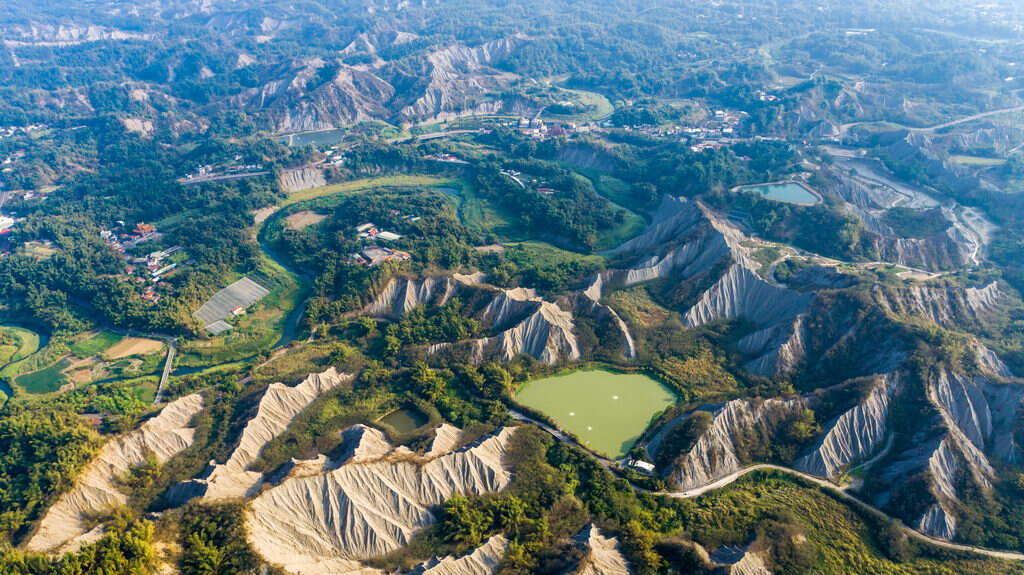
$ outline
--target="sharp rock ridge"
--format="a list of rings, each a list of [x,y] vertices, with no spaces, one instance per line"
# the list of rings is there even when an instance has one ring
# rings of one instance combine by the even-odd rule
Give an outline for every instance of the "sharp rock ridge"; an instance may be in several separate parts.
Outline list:
[[[678,457],[673,464],[668,477],[669,484],[676,490],[688,490],[704,486],[740,470],[745,463],[737,443],[740,436],[752,433],[770,435],[778,421],[786,418],[807,406],[806,400],[802,398],[784,399],[750,400],[744,399],[729,401],[715,413],[709,427],[698,439],[690,451]]]
[[[322,474],[290,478],[254,498],[247,515],[249,539],[254,549],[270,562],[284,567],[287,571],[304,575],[332,575],[336,573],[364,573],[361,560],[386,554],[407,544],[418,531],[436,520],[430,509],[456,494],[482,494],[500,491],[511,482],[512,470],[505,455],[515,429],[505,428],[486,439],[460,450],[431,458],[417,456],[407,450],[395,449],[375,460],[350,461]],[[367,434],[379,436],[380,432],[366,428],[362,434],[365,442]],[[372,442],[378,444],[384,439],[378,436]]]
[[[576,544],[587,553],[573,573],[577,575],[630,575],[629,564],[621,552],[621,547],[618,538],[605,536],[599,528],[590,523],[576,537]]]
[[[138,428],[112,440],[103,446],[98,455],[85,469],[71,490],[60,497],[43,517],[38,530],[26,545],[27,550],[41,552],[67,552],[76,550],[82,545],[92,542],[102,534],[102,528],[91,529],[90,520],[97,515],[126,504],[129,496],[120,489],[118,479],[135,467],[145,463],[151,453],[159,463],[165,462],[193,444],[195,431],[189,424],[204,407],[202,395],[194,394],[179,399],[165,406],[161,412]]]
[[[901,386],[900,373],[895,372],[875,377],[871,389],[863,400],[830,423],[815,447],[807,454],[798,460],[794,467],[809,474],[827,478],[834,478],[840,475],[852,465],[865,460],[879,451],[889,431],[888,419],[893,398]]]
[[[205,489],[205,498],[214,500],[247,497],[261,484],[263,473],[248,470],[249,466],[257,460],[264,447],[286,430],[294,419],[320,396],[352,380],[352,375],[338,373],[333,367],[322,373],[311,374],[299,384],[293,387],[278,383],[270,384],[259,403],[257,413],[246,425],[236,447],[228,459],[222,464],[212,464],[212,470],[205,479],[196,481]]]
[[[495,535],[471,553],[458,558],[449,556],[442,558],[435,558],[421,564],[410,571],[407,575],[490,575],[495,573],[509,546],[509,540],[501,535]]]

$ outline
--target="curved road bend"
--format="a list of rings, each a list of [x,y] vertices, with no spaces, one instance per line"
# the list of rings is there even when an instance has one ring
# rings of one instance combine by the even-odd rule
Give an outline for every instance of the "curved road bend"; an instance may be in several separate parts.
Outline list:
[[[901,520],[892,517],[883,511],[846,491],[840,486],[830,481],[791,468],[769,464],[757,464],[742,469],[698,488],[677,492],[654,492],[629,484],[635,491],[674,498],[686,499],[698,497],[708,492],[728,486],[746,475],[756,471],[776,471],[800,478],[817,486],[828,490],[847,502],[852,503],[878,517],[892,522],[909,536],[917,540],[951,550],[970,552],[1005,560],[1024,561],[1024,553],[989,549],[955,543],[924,534],[904,524]],[[557,429],[514,410],[510,410],[510,414],[514,419],[536,425],[560,441],[581,449],[595,456],[601,465],[609,470],[618,467],[615,462],[596,454]]]

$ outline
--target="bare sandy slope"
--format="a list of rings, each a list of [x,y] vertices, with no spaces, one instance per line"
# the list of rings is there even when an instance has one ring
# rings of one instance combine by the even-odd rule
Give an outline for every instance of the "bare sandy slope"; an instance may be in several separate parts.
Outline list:
[[[161,464],[191,445],[196,431],[190,427],[190,421],[203,409],[203,397],[196,393],[179,399],[169,404],[155,417],[145,422],[142,426],[107,443],[82,474],[71,491],[65,494],[51,507],[43,518],[38,529],[26,546],[30,551],[51,552],[69,552],[97,539],[102,533],[102,529],[91,529],[91,520],[112,509],[127,504],[128,498],[118,484],[118,478],[144,462],[151,452]]]
[[[431,509],[456,494],[482,494],[503,490],[513,475],[505,456],[514,428],[506,428],[472,446],[440,455],[433,448],[428,456],[418,456],[403,448],[393,449],[381,455],[379,448],[383,439],[379,431],[360,427],[359,441],[378,447],[368,450],[356,446],[351,453],[364,455],[334,469],[311,475],[305,473],[288,479],[254,499],[248,512],[248,533],[254,549],[270,562],[281,566],[291,573],[309,575],[370,574],[378,571],[362,567],[361,560],[383,555],[405,546],[416,532],[435,521]],[[451,445],[449,429],[438,437],[437,444]]]

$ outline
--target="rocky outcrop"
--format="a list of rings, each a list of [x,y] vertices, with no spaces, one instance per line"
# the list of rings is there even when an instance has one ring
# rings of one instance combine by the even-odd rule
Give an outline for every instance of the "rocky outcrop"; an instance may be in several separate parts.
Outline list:
[[[439,276],[420,279],[396,277],[391,279],[370,305],[363,311],[372,317],[387,318],[398,318],[419,306],[443,306],[454,296],[460,285],[467,285],[452,276]]]
[[[421,529],[437,520],[431,509],[456,494],[479,495],[503,490],[511,482],[512,470],[504,457],[515,429],[505,428],[479,442],[458,451],[434,457],[418,456],[405,449],[394,449],[374,460],[351,460],[334,469],[319,474],[289,478],[255,498],[247,513],[248,533],[252,547],[268,561],[281,566],[289,572],[310,575],[367,573],[360,560],[383,555],[404,546]],[[380,443],[379,431],[363,429],[361,436],[378,435],[373,443]]]
[[[613,257],[634,262],[628,267],[605,271],[594,278],[584,294],[598,302],[605,292],[670,277],[673,281],[699,281],[704,278],[715,279],[684,314],[684,322],[692,328],[719,320],[741,318],[756,324],[759,329],[739,343],[740,350],[752,357],[745,367],[753,373],[769,376],[791,370],[802,359],[804,351],[803,314],[811,304],[814,296],[771,283],[759,276],[744,244],[745,237],[740,230],[699,203],[666,197],[658,209],[651,226],[642,234],[610,252]]]
[[[604,536],[600,529],[592,524],[584,528],[576,538],[577,545],[586,553],[574,572],[577,575],[630,575],[629,565],[621,551],[618,538]]]
[[[743,318],[760,325],[774,325],[795,319],[810,304],[811,296],[769,284],[748,268],[738,264],[732,266],[718,282],[702,294],[698,302],[684,314],[684,320],[690,327],[697,327],[721,319]]]
[[[257,413],[246,425],[236,447],[229,458],[222,464],[211,463],[211,471],[205,479],[196,481],[198,487],[203,488],[206,498],[216,500],[251,496],[260,484],[263,476],[260,472],[247,470],[249,466],[257,460],[264,446],[284,432],[294,419],[315,400],[322,395],[349,382],[353,376],[346,374],[339,374],[333,367],[322,373],[309,375],[302,383],[292,387],[279,383],[270,384],[259,403]]]
[[[888,420],[893,398],[900,388],[900,375],[896,372],[875,377],[869,393],[861,402],[841,415],[834,421],[828,424],[824,433],[812,450],[797,461],[795,467],[804,472],[826,478],[834,478],[840,475],[852,465],[866,460],[882,448],[889,430]]]
[[[1006,380],[1011,376],[1006,366],[989,350],[975,341],[972,353],[973,359],[961,365],[938,363],[929,367],[923,382],[926,399],[935,409],[937,420],[924,420],[916,444],[887,460],[879,472],[883,484],[897,485],[901,479],[913,476],[925,476],[932,501],[919,518],[910,518],[917,528],[933,536],[949,539],[955,537],[957,525],[957,507],[961,503],[963,482],[969,482],[984,493],[989,490],[996,475],[992,460],[1013,462],[1019,459],[1019,449],[1014,440],[1014,429],[1018,411],[1024,404],[1024,388],[1018,382]],[[876,493],[876,501],[885,505],[892,494],[888,492]]]
[[[424,74],[430,79],[423,93],[400,111],[400,117],[407,121],[420,121],[428,119],[443,119],[468,108],[467,103],[488,98],[491,94],[508,86],[515,77],[495,71],[489,68],[508,57],[526,41],[525,36],[514,36],[471,47],[460,45],[449,46],[431,53],[426,58]],[[492,112],[500,110],[501,102],[491,102],[489,108],[486,102],[475,106],[479,111]]]
[[[983,325],[992,319],[997,312],[1005,296],[996,282],[992,282],[982,288],[936,287],[917,286],[894,288],[875,286],[872,290],[872,299],[887,312],[898,315],[922,318],[948,329],[963,329]]]
[[[519,288],[512,290],[500,290],[483,313],[484,320],[495,326],[511,325],[494,336],[472,341],[473,356],[476,361],[482,361],[487,357],[497,356],[506,362],[521,354],[529,355],[544,363],[553,364],[563,360],[576,360],[581,356],[574,331],[574,321],[571,313],[560,308],[557,304],[543,300],[531,290]],[[526,314],[524,319],[513,320]]]
[[[561,361],[578,359],[581,355],[574,331],[575,326],[572,312],[564,310],[556,303],[544,300],[532,290],[524,288],[502,289],[481,283],[482,279],[479,275],[466,275],[454,274],[450,276],[432,277],[421,279],[393,278],[364,311],[368,316],[398,318],[420,305],[439,306],[446,304],[457,294],[464,295],[478,304],[473,315],[492,331],[494,335],[466,341],[437,343],[430,346],[428,352],[435,353],[454,348],[469,348],[473,361],[482,362],[491,357],[507,361],[521,355],[528,355],[544,363],[553,364]]]
[[[295,63],[279,71],[276,80],[245,91],[229,100],[227,107],[240,108],[263,117],[273,130],[280,133],[300,132],[330,129],[361,121],[389,117],[386,103],[396,94],[393,86],[373,71],[318,59],[311,59]]]
[[[196,393],[179,399],[165,406],[159,414],[141,425],[138,429],[127,433],[107,443],[93,461],[88,465],[69,492],[60,497],[44,516],[37,531],[27,543],[26,548],[31,551],[44,552],[69,552],[94,541],[102,535],[102,528],[91,529],[93,519],[127,503],[128,497],[119,484],[119,479],[136,467],[145,463],[151,457],[162,464],[192,445],[195,431],[190,425],[193,419],[203,408],[203,397]]]
[[[960,236],[951,228],[951,232],[938,234],[925,238],[907,238],[877,235],[870,238],[873,249],[879,260],[905,266],[935,271],[955,269],[970,263],[973,244]]]
[[[327,182],[322,169],[315,167],[308,166],[294,169],[285,170],[281,172],[278,179],[280,187],[286,193],[292,193],[307,189],[325,186]]]
[[[704,486],[738,471],[748,462],[740,438],[746,441],[753,436],[763,440],[770,440],[780,422],[785,420],[807,406],[806,399],[796,399],[738,400],[729,401],[714,414],[711,425],[700,437],[689,452],[678,457],[673,464],[668,476],[669,483],[674,490],[684,491]]]
[[[753,552],[747,552],[738,562],[730,566],[728,571],[729,575],[772,575],[772,571],[768,567],[763,556],[759,553]]]
[[[435,558],[420,565],[410,571],[407,575],[490,575],[496,571],[508,548],[510,542],[504,536],[498,535],[491,538],[480,547],[469,554],[458,558],[453,557]]]

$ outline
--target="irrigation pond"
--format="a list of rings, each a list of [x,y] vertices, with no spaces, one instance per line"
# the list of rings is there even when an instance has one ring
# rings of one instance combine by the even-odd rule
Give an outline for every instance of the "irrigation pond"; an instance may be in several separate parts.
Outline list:
[[[590,369],[529,381],[516,393],[516,399],[520,404],[545,414],[556,421],[561,428],[572,433],[585,445],[608,456],[616,458],[626,455],[654,417],[675,403],[676,398],[668,388],[646,375],[635,373],[623,373],[600,369]]]

